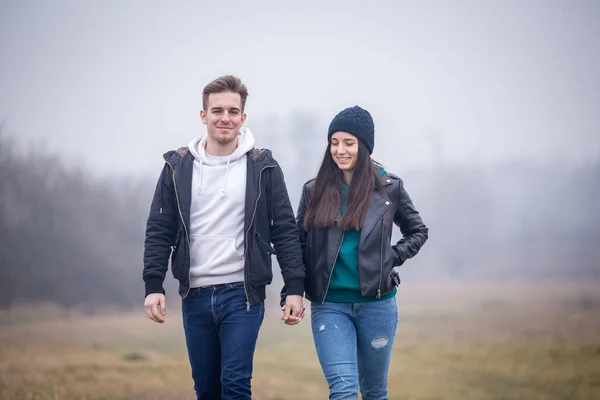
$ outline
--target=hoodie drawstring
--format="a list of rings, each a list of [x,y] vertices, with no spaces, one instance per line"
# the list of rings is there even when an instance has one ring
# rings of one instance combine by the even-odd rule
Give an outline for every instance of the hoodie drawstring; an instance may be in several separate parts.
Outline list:
[[[227,160],[226,170],[225,172],[225,176],[221,193],[221,197],[222,199],[225,195],[226,187],[227,183],[228,173],[231,157],[230,155]]]
[[[199,172],[200,170],[199,179],[199,183],[198,190],[199,194],[202,194],[203,192],[203,163],[201,159],[199,158],[196,160],[199,161],[200,165],[200,167]]]

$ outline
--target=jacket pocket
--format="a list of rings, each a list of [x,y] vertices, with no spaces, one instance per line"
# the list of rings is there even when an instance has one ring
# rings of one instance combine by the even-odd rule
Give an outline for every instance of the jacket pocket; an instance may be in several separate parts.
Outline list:
[[[401,281],[399,272],[398,272],[395,268],[390,271],[390,275],[392,282],[395,287],[397,287],[400,285]]]
[[[276,253],[272,246],[267,242],[257,233],[254,234],[254,242],[252,246],[251,280],[252,284],[261,285],[267,285],[271,283],[273,278],[272,269],[272,255]]]
[[[396,251],[392,245],[388,244],[385,249],[384,257],[383,262],[383,266],[385,270],[389,270],[389,275],[391,282],[392,287],[397,287],[400,283],[400,277],[397,268],[395,268],[397,263],[397,259]]]
[[[176,251],[180,246],[180,242],[182,238],[183,229],[181,228],[179,229],[178,229],[175,235],[174,241],[172,245],[173,249],[173,251]]]
[[[182,261],[177,258],[179,258],[179,254],[183,251],[181,242],[182,238],[182,233],[183,229],[181,227],[176,233],[174,241],[172,246],[171,259],[171,269],[172,273],[175,278],[179,278],[178,274],[177,274],[182,267]]]
[[[257,233],[255,234],[257,241],[258,245],[265,251],[269,253],[269,255],[276,255],[276,252],[272,245],[266,241]]]

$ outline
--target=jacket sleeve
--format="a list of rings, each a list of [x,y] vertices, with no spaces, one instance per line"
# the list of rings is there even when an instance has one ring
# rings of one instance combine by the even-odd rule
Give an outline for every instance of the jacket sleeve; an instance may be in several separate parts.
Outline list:
[[[308,206],[310,193],[307,185],[303,185],[302,192],[296,216],[296,225],[300,243],[303,258],[303,262],[305,260],[306,252],[306,245],[307,233],[304,227],[304,220],[306,211]],[[306,262],[304,262],[305,268],[306,266]]]
[[[396,212],[394,216],[394,222],[400,229],[403,236],[393,247],[396,258],[395,266],[401,266],[407,259],[411,258],[417,254],[428,238],[428,229],[422,220],[419,213],[414,206],[410,197],[404,187],[402,180],[400,178],[400,185],[397,196],[395,200],[397,203]]]
[[[304,285],[305,269],[303,261],[299,238],[297,232],[296,223],[285,183],[283,172],[278,164],[272,171],[271,176],[271,192],[273,209],[272,213],[271,236],[271,240],[277,255],[277,259],[281,269],[287,295],[304,295]]]
[[[177,207],[172,176],[171,168],[166,162],[158,180],[152,201],[147,221],[144,248],[144,258],[143,279],[145,283],[145,295],[153,293],[165,293],[163,284],[168,267],[169,258],[175,241],[177,226]]]

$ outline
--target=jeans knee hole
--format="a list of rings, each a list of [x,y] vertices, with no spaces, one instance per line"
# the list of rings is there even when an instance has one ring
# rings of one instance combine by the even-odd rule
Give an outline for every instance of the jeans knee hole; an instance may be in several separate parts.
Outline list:
[[[381,349],[388,345],[389,340],[387,338],[383,337],[375,339],[371,342],[371,346],[375,349]]]

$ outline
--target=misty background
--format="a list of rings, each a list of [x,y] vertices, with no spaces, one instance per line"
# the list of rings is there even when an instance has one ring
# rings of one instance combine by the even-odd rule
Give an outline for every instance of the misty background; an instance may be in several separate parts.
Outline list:
[[[374,158],[402,179],[430,231],[430,239],[418,256],[403,266],[402,283],[547,281],[600,279],[600,3],[596,1],[406,1],[250,2],[146,2],[4,1],[0,2],[0,299],[0,308],[28,301],[47,301],[90,311],[108,307],[143,306],[142,259],[145,221],[164,152],[185,145],[206,131],[198,116],[203,86],[223,74],[237,74],[249,88],[246,123],[257,139],[257,147],[270,148],[282,166],[294,209],[303,183],[313,177],[325,148],[327,123],[340,109],[357,104],[371,111],[376,125]],[[173,304],[178,298],[170,272],[167,279],[167,297]],[[270,300],[274,302],[281,284],[271,286]]]

